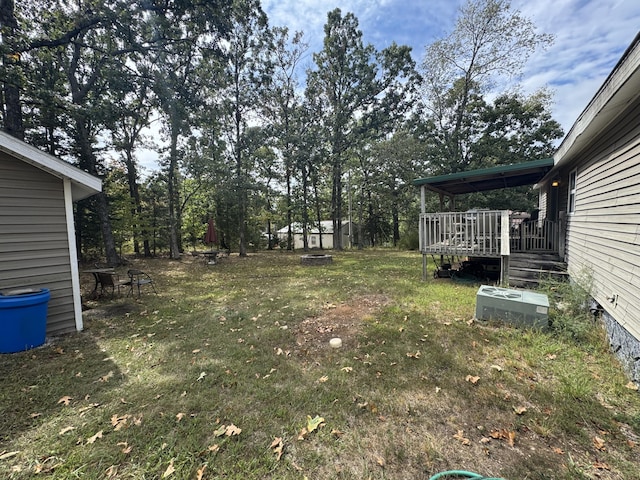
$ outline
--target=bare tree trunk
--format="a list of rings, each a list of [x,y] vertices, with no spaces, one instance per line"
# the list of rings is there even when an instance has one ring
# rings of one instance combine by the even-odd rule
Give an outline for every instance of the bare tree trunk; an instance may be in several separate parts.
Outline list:
[[[10,50],[3,52],[3,62],[6,73],[2,88],[3,97],[3,110],[4,130],[11,135],[21,140],[24,140],[24,129],[20,98],[20,70],[21,70],[19,54]],[[10,48],[14,40],[19,27],[14,14],[14,4],[13,0],[0,0],[0,26],[2,26],[2,43]]]
[[[303,249],[305,252],[309,250],[308,237],[307,233],[308,231],[309,218],[308,209],[308,193],[309,183],[306,165],[303,165],[301,169],[302,179],[302,193],[303,197],[302,206],[302,222],[303,244]]]
[[[337,250],[342,250],[343,247],[342,242],[341,226],[342,222],[342,168],[340,156],[341,155],[335,154],[333,167],[332,190],[332,212],[333,234],[333,247]]]
[[[103,192],[96,194],[96,207],[105,250],[106,262],[110,266],[117,266],[122,262],[117,252],[110,222],[108,200],[107,195]],[[89,131],[86,125],[87,121],[82,114],[76,114],[76,141],[79,149],[80,161],[80,167],[95,176],[98,176],[97,165],[97,160],[92,148]]]
[[[177,126],[171,125],[171,135],[170,156],[168,170],[168,177],[169,212],[170,256],[173,259],[179,259],[180,255],[178,237],[178,224],[177,207],[179,203],[177,198],[178,174],[177,170],[178,156],[177,148],[178,132]]]

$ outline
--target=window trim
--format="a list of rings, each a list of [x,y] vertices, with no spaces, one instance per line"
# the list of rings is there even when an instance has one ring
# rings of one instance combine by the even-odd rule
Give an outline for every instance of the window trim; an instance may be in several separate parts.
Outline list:
[[[569,174],[568,189],[568,198],[567,211],[569,215],[575,213],[575,207],[577,187],[577,169],[573,169]]]

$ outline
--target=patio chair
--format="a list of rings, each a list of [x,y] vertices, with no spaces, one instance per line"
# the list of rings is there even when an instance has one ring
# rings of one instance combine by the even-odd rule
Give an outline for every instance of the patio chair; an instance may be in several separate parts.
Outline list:
[[[141,287],[148,285],[152,288],[155,294],[157,295],[157,291],[155,288],[153,279],[146,273],[140,270],[135,269],[128,270],[130,290],[129,292],[132,296],[133,294],[134,285],[137,288],[138,296],[139,297],[141,293]]]
[[[131,286],[130,280],[120,280],[119,276],[115,273],[111,272],[96,272],[97,278],[100,285],[100,294],[102,295],[106,291],[110,289],[111,291],[111,298],[115,295],[116,288],[120,295],[120,288],[126,286]]]

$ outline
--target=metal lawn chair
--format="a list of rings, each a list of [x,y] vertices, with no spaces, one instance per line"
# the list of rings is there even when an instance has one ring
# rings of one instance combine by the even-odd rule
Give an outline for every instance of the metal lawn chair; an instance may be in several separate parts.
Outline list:
[[[128,270],[130,289],[129,293],[133,296],[134,287],[136,288],[139,297],[141,293],[141,287],[148,285],[152,288],[155,294],[157,295],[157,291],[155,288],[153,279],[146,273],[140,270],[136,269]]]

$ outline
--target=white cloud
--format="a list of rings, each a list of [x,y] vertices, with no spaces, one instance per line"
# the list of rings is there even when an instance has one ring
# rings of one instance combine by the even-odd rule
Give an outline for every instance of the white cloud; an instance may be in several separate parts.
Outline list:
[[[640,4],[635,0],[539,0],[535,1],[519,0],[512,5],[534,22],[540,31],[556,35],[554,45],[546,51],[536,53],[526,68],[522,82],[527,92],[547,85],[555,92],[553,114],[567,132],[615,66],[627,47],[633,40],[640,25]]]

